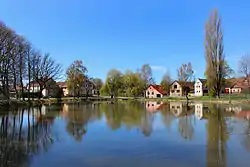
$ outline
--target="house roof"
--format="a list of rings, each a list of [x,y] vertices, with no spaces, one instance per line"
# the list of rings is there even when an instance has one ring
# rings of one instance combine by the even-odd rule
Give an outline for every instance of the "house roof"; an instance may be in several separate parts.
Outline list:
[[[233,87],[236,88],[240,88],[245,89],[250,87],[248,84],[248,83],[245,82],[246,79],[244,78],[230,78],[232,79],[227,79],[226,82],[226,87],[233,88]]]
[[[204,86],[207,82],[207,79],[204,79],[198,78],[201,82]]]
[[[170,86],[174,84],[176,82],[182,86],[183,87],[195,88],[194,87],[194,82],[183,81],[179,81],[175,80],[171,85],[170,83]]]
[[[149,88],[151,86],[152,87],[156,90],[163,95],[167,95],[168,94],[161,85],[150,85]]]
[[[61,88],[66,88],[67,86],[67,82],[57,82],[56,84]]]
[[[190,82],[181,81],[177,82],[183,87],[195,88],[194,87],[194,82]]]

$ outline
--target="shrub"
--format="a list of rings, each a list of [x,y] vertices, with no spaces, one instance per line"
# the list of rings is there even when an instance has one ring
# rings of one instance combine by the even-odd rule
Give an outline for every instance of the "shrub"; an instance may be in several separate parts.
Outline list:
[[[210,89],[208,93],[210,97],[216,97],[216,91],[214,89]]]

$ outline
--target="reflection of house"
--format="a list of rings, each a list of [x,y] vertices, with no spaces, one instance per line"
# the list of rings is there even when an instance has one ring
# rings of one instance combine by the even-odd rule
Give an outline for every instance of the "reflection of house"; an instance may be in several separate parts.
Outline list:
[[[202,96],[206,93],[208,93],[208,88],[206,84],[207,84],[207,80],[205,79],[197,79],[194,86],[194,92],[195,96]]]
[[[183,110],[183,106],[182,103],[176,102],[170,102],[170,110],[176,117],[180,116]]]
[[[238,113],[242,111],[242,107],[240,106],[228,106],[230,107],[226,107],[225,110],[225,111],[230,112]]]
[[[201,120],[203,117],[203,104],[202,103],[199,103],[195,104],[195,116],[199,119]]]
[[[250,83],[248,85],[248,79],[242,78],[232,78],[234,79],[230,79],[226,81],[225,93],[234,93],[232,94],[242,93],[243,90],[248,90],[250,87],[249,85]]]
[[[146,94],[144,95],[148,98],[161,98],[166,95],[167,95],[167,92],[163,90],[165,89],[161,88],[163,87],[159,85],[150,85],[145,92]]]
[[[243,111],[242,111],[236,114],[236,117],[244,119],[250,119],[250,110],[245,110]]]
[[[155,112],[159,110],[159,109],[163,104],[163,102],[146,102],[146,108],[148,112]]]
[[[183,96],[185,95],[185,91],[188,89],[189,89],[191,93],[194,89],[194,83],[192,82],[186,82],[178,81],[174,81],[170,86],[170,96],[173,97],[178,97]]]
[[[68,115],[69,109],[69,105],[64,103],[62,108],[62,112],[61,110],[60,115],[66,118]]]

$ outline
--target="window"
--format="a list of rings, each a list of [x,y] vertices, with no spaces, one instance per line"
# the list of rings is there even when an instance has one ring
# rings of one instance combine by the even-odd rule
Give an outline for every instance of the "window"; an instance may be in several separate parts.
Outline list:
[[[180,93],[180,90],[177,90],[177,93]]]
[[[154,95],[154,92],[152,92],[152,95]]]
[[[176,106],[172,106],[172,109],[176,108],[174,107]]]
[[[174,85],[174,89],[177,89],[177,85]]]
[[[150,92],[146,92],[148,93],[149,96],[150,94]]]
[[[174,90],[171,90],[171,93],[174,93]]]
[[[180,109],[180,106],[177,106],[177,109]]]
[[[154,104],[151,105],[154,106]]]

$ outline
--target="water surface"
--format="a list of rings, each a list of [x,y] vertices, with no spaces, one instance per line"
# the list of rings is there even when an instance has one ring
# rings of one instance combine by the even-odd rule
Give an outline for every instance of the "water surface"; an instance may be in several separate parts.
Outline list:
[[[235,106],[212,104],[201,104],[203,103],[186,104],[174,102],[170,103],[148,102],[144,103],[128,102],[122,102],[114,104],[101,103],[79,104],[65,104],[46,106],[26,109],[18,108],[11,108],[7,110],[1,110],[0,139],[0,167],[80,167],[84,166],[89,167],[126,167],[130,166],[143,167],[215,167],[250,167],[250,107],[246,106]]]

